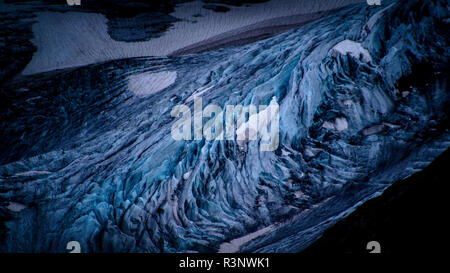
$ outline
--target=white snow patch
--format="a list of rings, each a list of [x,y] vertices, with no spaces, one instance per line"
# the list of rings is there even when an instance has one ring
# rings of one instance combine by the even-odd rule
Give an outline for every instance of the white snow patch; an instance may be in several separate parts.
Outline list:
[[[399,125],[394,124],[386,122],[383,122],[383,126],[384,125],[390,128],[397,129],[402,127]]]
[[[380,133],[381,132],[386,129],[386,126],[383,124],[378,124],[380,125],[375,125],[371,127],[367,128],[366,127],[363,131],[363,135],[367,136]]]
[[[301,191],[297,191],[293,194],[295,194],[295,198],[298,199],[305,197],[307,196]]]
[[[335,127],[337,131],[342,131],[348,129],[348,123],[346,119],[347,118],[336,118],[335,123]]]
[[[190,177],[191,173],[191,171],[189,171],[183,174],[183,179],[186,180]]]
[[[331,130],[343,131],[347,129],[348,129],[348,124],[347,119],[342,117],[343,118],[336,118],[334,122],[334,123],[329,121],[325,121],[322,125],[323,128]]]
[[[166,88],[174,83],[177,77],[177,73],[174,71],[166,71],[162,72],[155,72],[157,73],[148,72],[135,75],[128,76],[128,86],[129,90],[133,92],[135,95],[144,97],[153,94]]]
[[[307,156],[314,157],[315,155],[315,154],[311,149],[307,148],[306,150],[305,148],[305,152]]]
[[[271,225],[269,226],[264,228],[256,231],[252,233],[246,235],[242,237],[237,238],[229,242],[222,243],[220,246],[218,253],[234,253],[238,251],[239,251],[240,247],[246,243],[264,234],[273,230],[274,230],[275,226],[276,225]]]
[[[9,206],[8,204],[7,209],[8,209],[14,212],[19,212],[26,208],[27,208],[27,206],[23,204],[15,202],[9,202]]]
[[[322,126],[323,128],[331,130],[335,129],[334,124],[332,122],[326,121],[322,124]]]
[[[342,101],[342,104],[346,107],[350,107],[353,103],[354,102],[350,99],[349,99]]]
[[[334,50],[339,53],[345,55],[349,53],[352,57],[359,59],[361,57],[364,62],[372,62],[372,59],[370,54],[367,49],[363,48],[360,43],[355,42],[350,40],[345,40],[340,42],[333,47],[333,51]]]
[[[33,171],[29,171],[17,173],[12,176],[19,177],[27,176],[40,175],[44,175],[51,174],[51,172],[47,171],[31,170]]]

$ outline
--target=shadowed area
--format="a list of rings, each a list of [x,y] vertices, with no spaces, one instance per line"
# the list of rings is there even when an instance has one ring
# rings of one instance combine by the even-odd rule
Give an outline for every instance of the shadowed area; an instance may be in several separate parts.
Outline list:
[[[422,171],[392,185],[380,196],[368,201],[347,217],[326,231],[322,237],[301,253],[307,255],[358,254],[369,253],[365,245],[372,240],[378,241],[381,245],[381,254],[413,254],[417,255],[424,254],[440,253],[445,234],[449,228],[447,223],[441,216],[446,214],[447,201],[445,187],[450,178],[448,170],[448,162],[450,162],[450,150],[447,150]]]

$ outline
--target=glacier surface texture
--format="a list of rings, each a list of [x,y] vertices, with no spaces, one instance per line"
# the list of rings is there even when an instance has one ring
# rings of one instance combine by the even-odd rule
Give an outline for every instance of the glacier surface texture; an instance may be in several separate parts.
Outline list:
[[[0,239],[0,252],[65,252],[68,241],[79,241],[83,252],[298,252],[319,238],[324,231],[369,199],[379,195],[391,184],[421,170],[450,146],[449,123],[449,15],[448,0],[383,1],[383,6],[371,6],[361,3],[343,8],[313,22],[270,38],[245,45],[185,56],[131,58],[103,62],[80,67],[16,77],[2,85],[0,95],[0,213],[3,224]],[[269,105],[274,96],[279,105],[279,147],[274,151],[260,151],[260,141],[248,141],[243,146],[233,141],[173,140],[170,127],[177,120],[170,115],[174,106],[184,103],[192,109],[194,92],[203,99],[203,105]],[[160,75],[171,75],[169,79],[160,79]]]

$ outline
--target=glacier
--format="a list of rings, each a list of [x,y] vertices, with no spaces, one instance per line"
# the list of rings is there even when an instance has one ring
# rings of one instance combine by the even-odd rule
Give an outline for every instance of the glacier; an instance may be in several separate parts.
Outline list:
[[[449,76],[449,12],[447,0],[382,1],[388,9],[362,3],[346,7],[299,28],[251,44],[184,56],[160,56],[122,59],[18,77],[1,85],[0,143],[0,218],[6,223],[0,234],[0,252],[66,252],[67,242],[78,241],[84,252],[299,252],[319,238],[324,231],[369,199],[379,195],[394,182],[421,170],[450,146],[448,112],[450,100],[447,84]],[[228,105],[269,105],[274,97],[279,105],[279,148],[274,151],[261,151],[259,141],[250,141],[245,146],[232,141],[175,141],[169,132],[175,119],[169,114],[175,105],[185,104],[191,107],[195,96],[201,96],[205,104]],[[143,96],[136,96],[130,88],[130,78],[145,84],[139,77],[160,73],[177,73],[174,81]]]

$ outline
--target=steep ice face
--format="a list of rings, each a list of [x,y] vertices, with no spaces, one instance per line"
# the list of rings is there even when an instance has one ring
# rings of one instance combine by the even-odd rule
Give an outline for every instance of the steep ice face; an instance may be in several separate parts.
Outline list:
[[[0,246],[1,251],[64,252],[68,241],[79,241],[83,252],[214,252],[218,251],[291,252],[302,250],[319,237],[324,230],[368,199],[378,195],[392,183],[423,168],[450,145],[447,116],[450,102],[447,86],[449,53],[446,34],[449,14],[445,1],[417,1],[400,1],[382,13],[370,31],[365,30],[366,21],[384,7],[368,7],[366,3],[348,8],[295,30],[250,45],[183,57],[130,59],[98,64],[67,71],[26,77],[4,86],[0,95],[8,110],[0,114],[0,162],[0,213],[11,218],[6,224],[9,229]],[[268,105],[275,99],[279,107],[279,147],[274,151],[262,151],[258,140],[241,145],[236,141],[174,140],[170,132],[175,120],[170,113],[175,106],[185,104],[193,109],[194,96],[201,97],[205,105]],[[162,91],[147,97],[136,96],[128,86],[132,75],[149,75],[167,71],[177,72],[175,81]],[[334,54],[332,49],[344,40],[355,41],[371,55],[369,63],[359,54]],[[7,209],[10,201],[25,205],[19,212]]]

